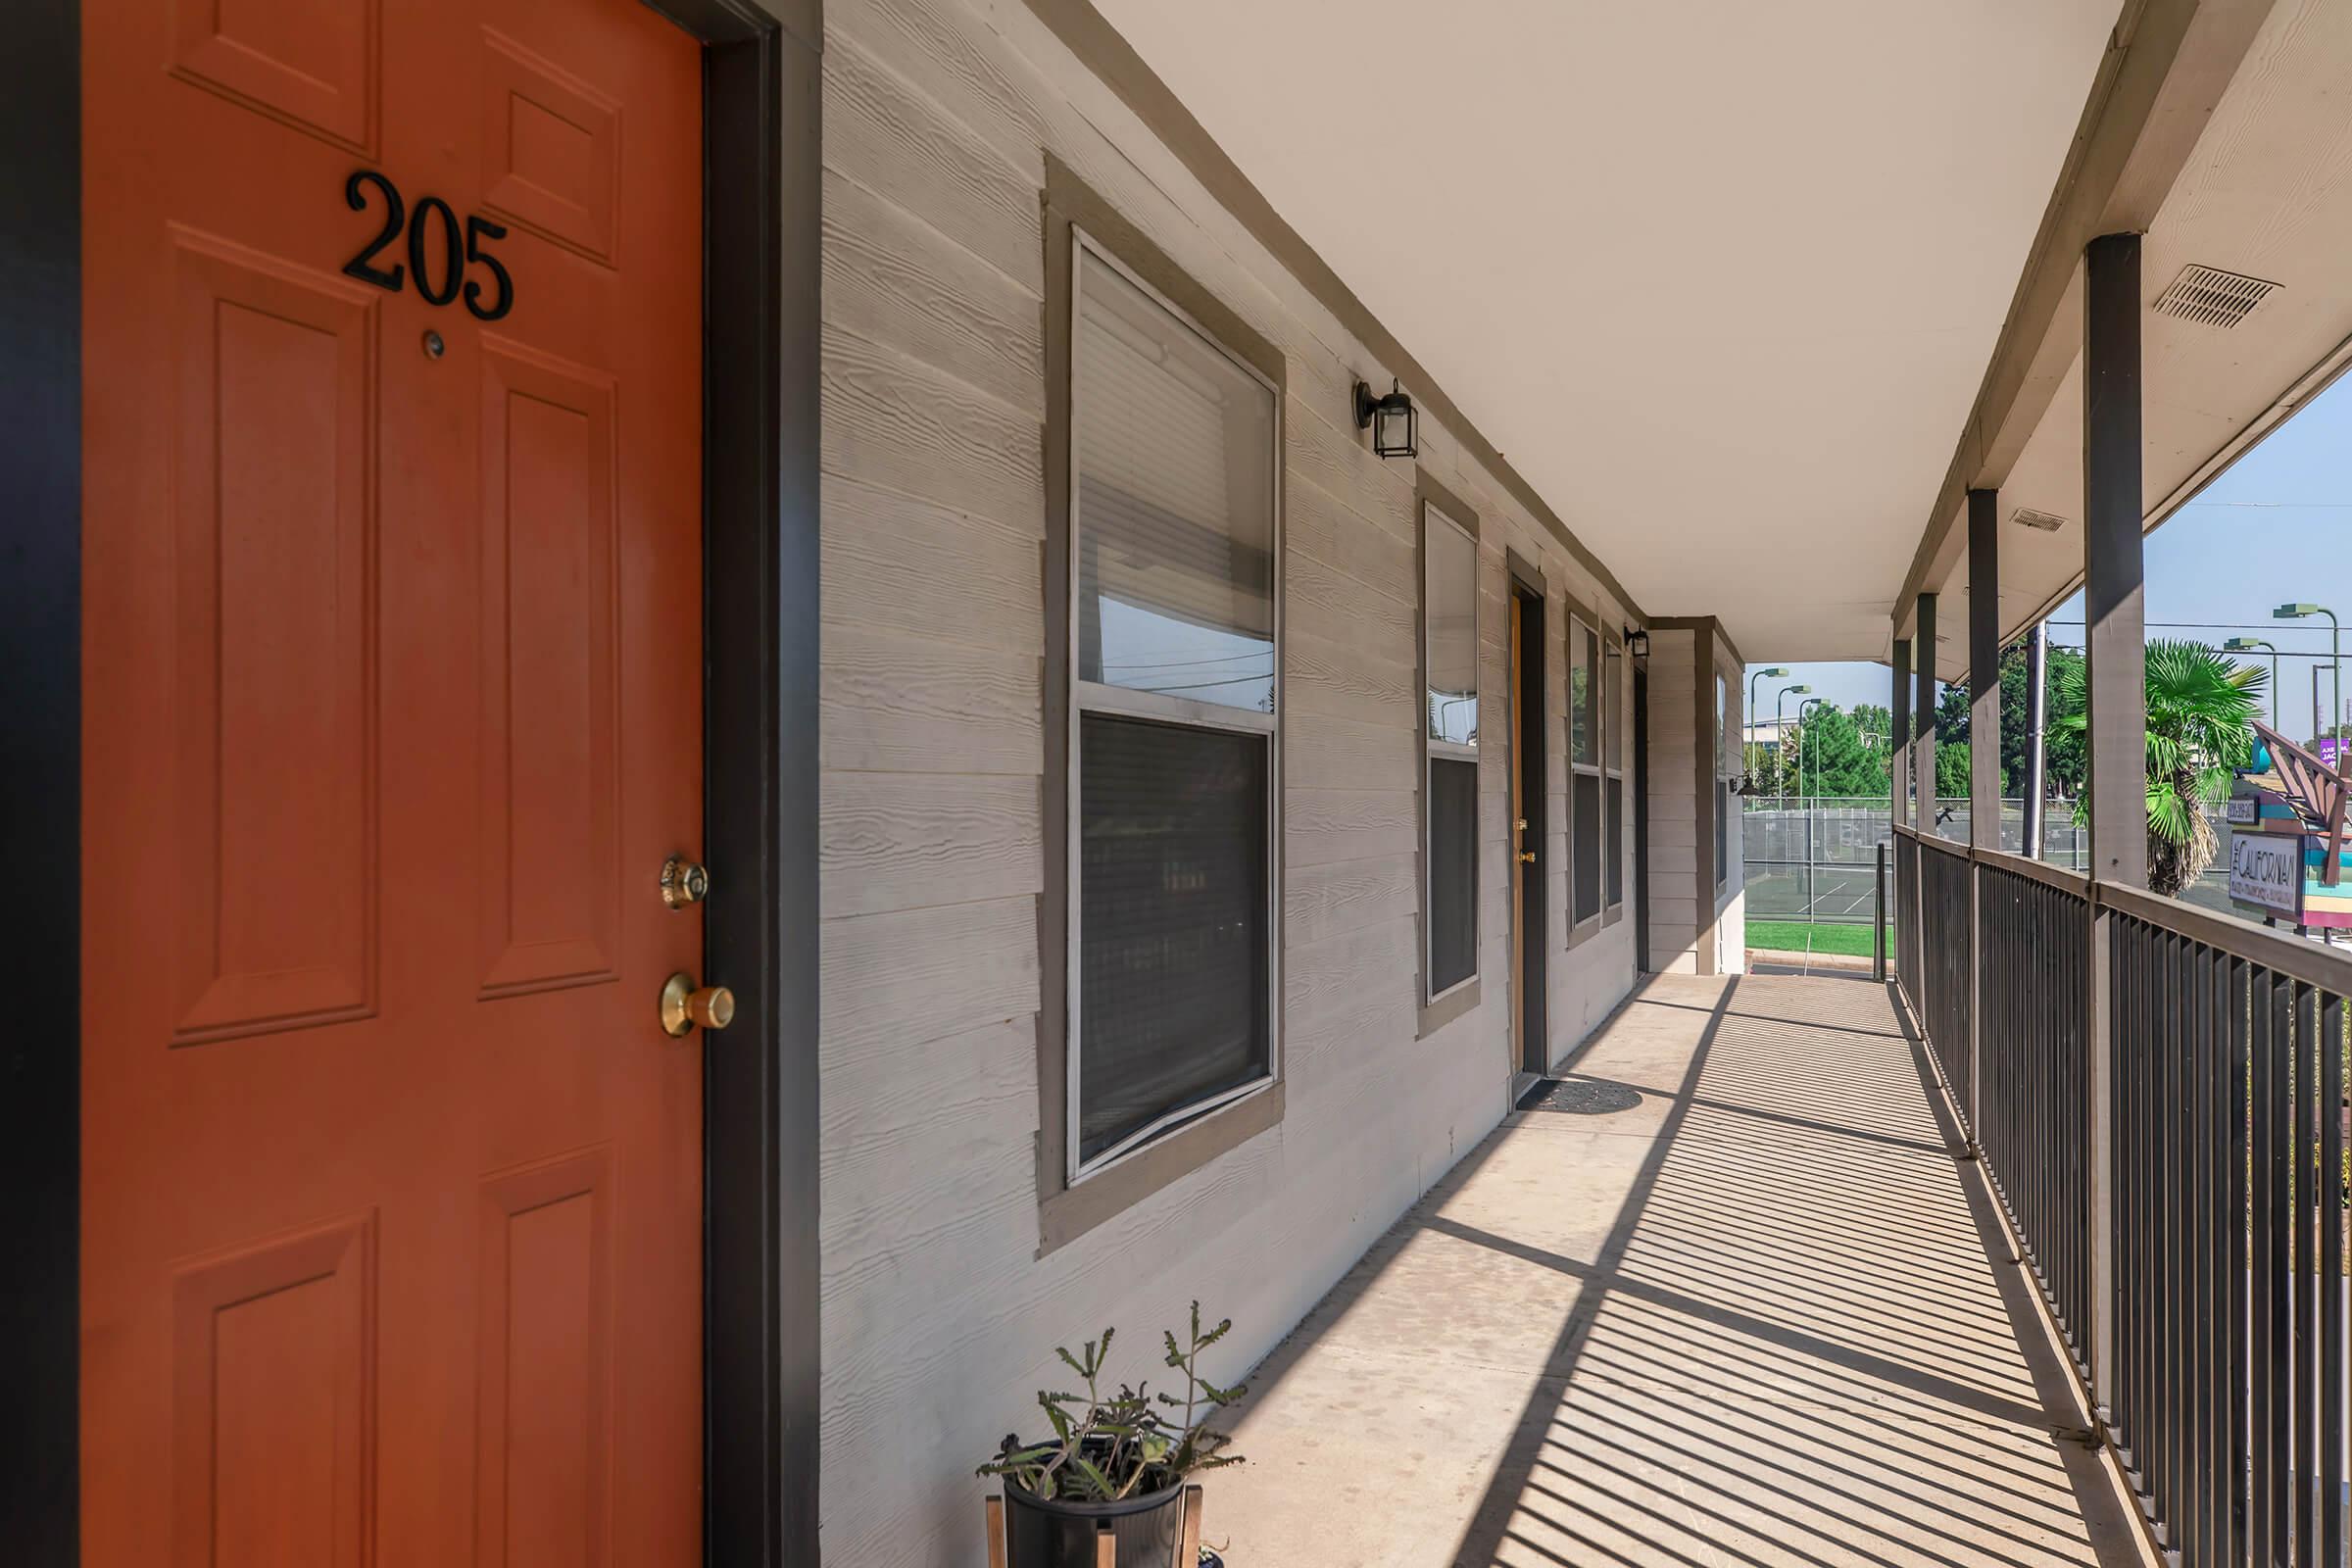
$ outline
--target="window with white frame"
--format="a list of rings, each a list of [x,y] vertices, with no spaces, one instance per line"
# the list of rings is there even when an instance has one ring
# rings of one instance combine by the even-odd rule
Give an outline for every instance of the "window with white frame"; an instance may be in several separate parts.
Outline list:
[[[1602,746],[1604,761],[1604,875],[1606,907],[1613,910],[1621,907],[1624,898],[1625,727],[1624,723],[1625,672],[1623,645],[1614,635],[1606,640],[1602,663]]]
[[[1070,412],[1070,608],[1067,1178],[1073,1183],[1157,1137],[1273,1082],[1279,1070],[1278,949],[1279,429],[1276,387],[1073,226]]]
[[[1580,925],[1601,914],[1603,891],[1602,843],[1603,781],[1601,768],[1603,713],[1599,699],[1602,673],[1598,634],[1582,614],[1574,614],[1569,621],[1569,757],[1571,776],[1570,820],[1572,878],[1572,925]]]
[[[1477,979],[1479,936],[1477,849],[1479,703],[1478,698],[1479,614],[1476,542],[1468,528],[1435,505],[1423,502],[1424,833],[1424,1001],[1433,1003]]]

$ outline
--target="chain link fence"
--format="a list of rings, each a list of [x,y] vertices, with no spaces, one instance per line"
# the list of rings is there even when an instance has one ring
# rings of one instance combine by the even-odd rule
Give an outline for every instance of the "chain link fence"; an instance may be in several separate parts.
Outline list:
[[[1870,924],[1874,907],[1877,851],[1892,843],[1890,804],[1886,798],[1748,798],[1742,815],[1747,919]],[[2054,803],[2044,809],[2042,859],[2078,870],[2087,864],[2087,843],[2065,806]],[[1964,844],[1970,833],[1970,803],[1963,798],[1936,801],[1936,833]],[[2024,843],[2024,801],[2003,800],[2001,848],[2020,854]]]

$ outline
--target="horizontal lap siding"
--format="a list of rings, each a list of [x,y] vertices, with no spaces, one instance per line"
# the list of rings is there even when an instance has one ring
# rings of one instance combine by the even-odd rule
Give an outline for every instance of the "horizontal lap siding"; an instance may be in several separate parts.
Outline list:
[[[1034,1426],[1033,1391],[1056,1381],[1052,1348],[1120,1326],[1126,1378],[1151,1372],[1149,1346],[1193,1297],[1238,1323],[1218,1371],[1233,1375],[1257,1358],[1505,1109],[1510,1069],[1506,776],[1498,744],[1480,761],[1483,1005],[1417,1039],[1418,560],[1412,465],[1373,459],[1351,424],[1349,387],[1388,374],[1021,6],[970,7],[962,0],[829,0],[824,72],[822,880],[821,1050],[825,1562],[861,1568],[962,1568],[978,1551],[975,1464],[1006,1430]],[[1038,901],[1044,890],[1044,276],[1039,196],[1048,149],[1285,356],[1288,368],[1285,609],[1285,1117],[1278,1126],[1041,1259],[1036,1206]],[[1551,777],[1544,830],[1556,868],[1566,862],[1559,630],[1568,598],[1593,604],[1599,590],[1440,425],[1423,423],[1424,464],[1481,515],[1482,698],[1497,737],[1506,713],[1505,550],[1542,564],[1550,597]],[[1564,884],[1553,878],[1552,1044],[1564,1048],[1631,985],[1630,920],[1566,954]]]
[[[1700,743],[1692,704],[1696,653],[1694,632],[1687,629],[1653,630],[1647,676],[1649,755],[1647,804],[1650,848],[1648,869],[1650,959],[1660,972],[1696,972],[1698,929],[1697,867],[1711,862],[1712,843],[1699,844],[1694,779]]]

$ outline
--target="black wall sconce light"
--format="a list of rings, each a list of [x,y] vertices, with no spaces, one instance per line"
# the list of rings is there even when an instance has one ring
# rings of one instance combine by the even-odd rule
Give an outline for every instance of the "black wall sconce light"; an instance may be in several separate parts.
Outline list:
[[[1417,412],[1411,398],[1401,392],[1399,384],[1393,378],[1392,393],[1376,397],[1367,383],[1359,380],[1353,385],[1357,428],[1373,428],[1373,450],[1382,458],[1412,458],[1417,456]]]
[[[1644,630],[1626,627],[1623,634],[1625,644],[1630,657],[1636,659],[1645,659],[1649,653],[1649,634]]]

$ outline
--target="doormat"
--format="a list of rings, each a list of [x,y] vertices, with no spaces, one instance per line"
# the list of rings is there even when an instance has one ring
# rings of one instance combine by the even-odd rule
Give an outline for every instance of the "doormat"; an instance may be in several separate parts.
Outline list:
[[[1537,1081],[1517,1102],[1516,1109],[1545,1111],[1578,1115],[1606,1115],[1630,1109],[1642,1103],[1643,1098],[1640,1091],[1621,1084],[1584,1080],[1562,1080],[1546,1078]]]

